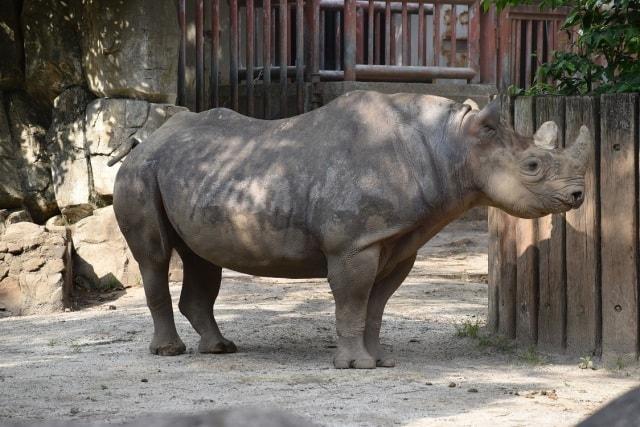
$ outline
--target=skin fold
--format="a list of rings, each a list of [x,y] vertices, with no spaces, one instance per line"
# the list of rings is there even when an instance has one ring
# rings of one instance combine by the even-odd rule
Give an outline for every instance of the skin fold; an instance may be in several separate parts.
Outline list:
[[[122,231],[141,270],[147,301],[155,326],[150,351],[155,354],[172,355],[186,351],[175,329],[167,276],[171,251],[176,248],[184,263],[184,280],[178,307],[201,336],[199,351],[207,353],[236,352],[235,344],[223,337],[213,316],[213,305],[219,291],[222,267],[253,275],[289,278],[327,278],[336,303],[337,350],[333,362],[337,368],[369,368],[393,366],[395,362],[383,354],[378,339],[385,304],[412,269],[418,249],[447,224],[474,206],[491,204],[519,217],[536,217],[580,207],[584,196],[584,174],[592,142],[585,127],[577,141],[567,150],[554,149],[558,129],[546,124],[533,138],[521,137],[500,120],[495,102],[480,111],[444,98],[411,94],[390,95],[361,91],[351,92],[318,109],[296,117],[270,121],[249,118],[224,108],[198,113],[182,112],[173,117],[127,156],[118,172],[114,193],[114,210]]]

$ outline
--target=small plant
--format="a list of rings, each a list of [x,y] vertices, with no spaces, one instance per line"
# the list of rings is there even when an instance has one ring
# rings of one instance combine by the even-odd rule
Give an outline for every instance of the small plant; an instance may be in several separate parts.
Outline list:
[[[81,351],[81,345],[77,343],[72,343],[70,346],[73,353],[80,353]]]
[[[615,368],[618,370],[623,370],[625,367],[625,363],[622,357],[618,357],[616,360],[615,364]]]
[[[57,345],[57,340],[53,339],[50,339],[47,344],[47,346],[52,347],[56,345]]]
[[[589,369],[596,370],[596,368],[593,360],[591,355],[586,355],[588,356],[580,357],[580,362],[577,366],[581,369]]]
[[[509,339],[505,337],[500,335],[494,336],[479,336],[478,341],[478,346],[482,348],[490,347],[495,349],[503,353],[512,352],[514,348],[513,342]]]
[[[535,346],[531,344],[527,350],[519,354],[520,359],[528,364],[533,365],[540,365],[546,363],[546,359],[541,355],[538,352]]]
[[[455,325],[456,332],[456,336],[461,337],[478,338],[480,327],[482,326],[479,320],[476,320],[473,322],[469,320],[465,320],[463,323]]]

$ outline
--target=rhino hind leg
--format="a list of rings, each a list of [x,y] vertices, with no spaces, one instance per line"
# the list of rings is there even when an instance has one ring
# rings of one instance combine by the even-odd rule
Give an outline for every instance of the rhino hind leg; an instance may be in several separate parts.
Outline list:
[[[201,337],[198,349],[199,353],[212,353],[216,354],[229,353],[234,353],[238,350],[233,342],[224,338],[214,318],[213,307],[220,289],[222,268],[207,261],[198,256],[186,247],[178,249],[182,259],[184,268],[183,284],[179,304],[180,311],[188,320]]]
[[[394,367],[396,363],[394,359],[386,355],[380,343],[379,337],[384,309],[388,300],[403,282],[411,270],[416,258],[416,253],[413,256],[399,263],[391,272],[384,276],[376,278],[376,280],[370,294],[367,309],[367,317],[365,333],[365,345],[370,354],[376,358],[376,367]]]
[[[121,230],[140,268],[147,303],[153,319],[154,331],[152,341],[149,347],[151,353],[164,356],[178,355],[184,353],[186,348],[176,331],[171,297],[168,281],[169,262],[173,246],[171,237],[175,234],[165,214],[153,171],[149,169],[139,172],[124,168],[119,172],[114,191],[114,211]]]
[[[358,252],[328,258],[328,277],[335,303],[337,340],[337,348],[333,362],[335,367],[339,369],[351,368],[362,369],[372,369],[376,367],[376,359],[367,351],[364,341],[364,336],[367,311],[367,302],[374,282],[380,255],[380,247],[372,246]]]

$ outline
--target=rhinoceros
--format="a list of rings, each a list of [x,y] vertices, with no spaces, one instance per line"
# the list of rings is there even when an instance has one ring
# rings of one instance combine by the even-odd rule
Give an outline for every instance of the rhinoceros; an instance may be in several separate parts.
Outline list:
[[[584,197],[584,175],[592,144],[586,126],[569,149],[556,149],[557,125],[545,122],[533,138],[520,135],[501,120],[497,101],[479,111],[444,98],[413,94],[388,95],[367,91],[350,92],[311,112],[282,120],[258,120],[221,107],[200,113],[182,112],[175,115],[125,158],[116,177],[113,202],[117,221],[139,266],[155,329],[149,351],[159,355],[178,355],[186,349],[176,331],[167,277],[172,248],[180,254],[185,273],[178,307],[201,337],[198,350],[203,353],[228,353],[238,351],[233,342],[224,338],[214,318],[213,307],[220,288],[222,268],[260,276],[287,278],[327,278],[335,301],[337,348],[333,361],[335,368],[369,368],[394,366],[395,361],[383,353],[378,338],[385,304],[411,271],[418,250],[447,224],[475,205],[491,205],[519,217],[532,218],[580,207]]]

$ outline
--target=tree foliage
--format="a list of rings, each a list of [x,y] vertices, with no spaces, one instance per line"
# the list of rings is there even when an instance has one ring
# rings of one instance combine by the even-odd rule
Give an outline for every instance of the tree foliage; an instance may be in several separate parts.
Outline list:
[[[562,30],[578,32],[569,51],[564,52],[555,52],[551,61],[539,67],[534,85],[525,93],[532,94],[543,94],[580,95],[592,93],[621,92],[640,92],[640,0],[483,0],[485,10],[493,3],[498,9],[521,4],[539,4],[541,8],[570,7],[570,12],[563,23]],[[519,94],[526,91],[516,90]]]

